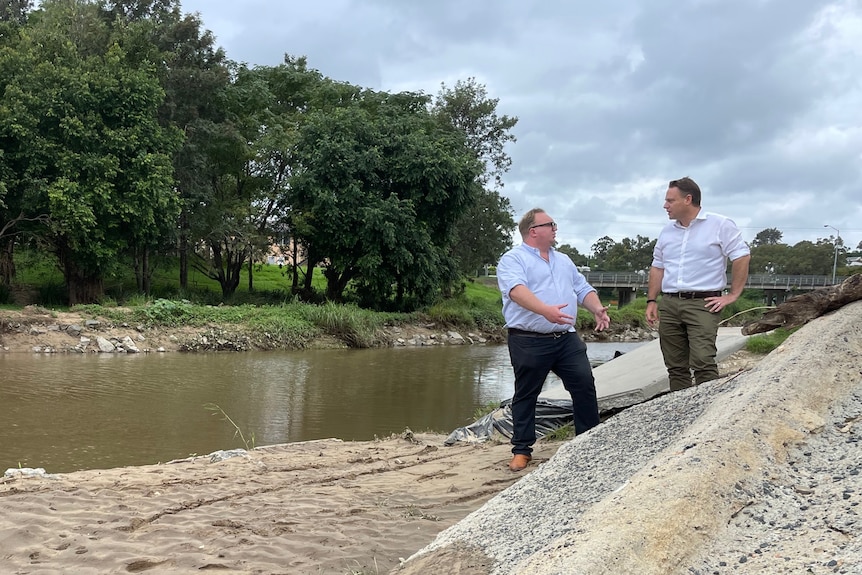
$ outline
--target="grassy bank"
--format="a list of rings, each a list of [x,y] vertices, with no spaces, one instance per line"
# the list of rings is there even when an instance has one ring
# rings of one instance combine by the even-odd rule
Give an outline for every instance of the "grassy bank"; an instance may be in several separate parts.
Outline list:
[[[470,330],[502,336],[504,323],[501,311],[501,297],[494,278],[476,278],[464,282],[457,295],[411,313],[378,312],[362,309],[353,304],[307,303],[321,300],[325,285],[322,273],[316,272],[312,286],[315,294],[303,302],[290,292],[291,268],[264,264],[255,265],[252,271],[253,287],[249,287],[248,270],[244,271],[237,292],[227,301],[223,301],[219,283],[193,270],[190,275],[189,288],[180,290],[176,261],[161,261],[152,280],[151,296],[144,296],[136,291],[134,277],[127,271],[106,279],[104,297],[100,305],[77,306],[71,310],[63,305],[64,295],[62,276],[51,262],[30,251],[16,255],[18,284],[0,294],[0,307],[21,308],[12,302],[16,292],[28,294],[29,301],[47,309],[81,312],[94,317],[104,317],[116,322],[151,327],[192,327],[219,326],[226,330],[253,338],[257,347],[300,349],[322,336],[332,337],[351,347],[362,348],[386,345],[385,329],[400,326],[432,326],[436,329]],[[647,328],[645,317],[646,300],[642,297],[621,308],[610,307],[611,333]],[[751,299],[742,298],[724,311],[722,316],[727,325],[740,325],[758,317],[764,309],[756,296]],[[591,313],[579,308],[576,328],[585,333],[594,329],[595,323]],[[612,301],[609,293],[606,303]]]
[[[503,341],[503,321],[500,295],[496,288],[469,281],[463,293],[422,310],[410,313],[374,312],[349,304],[307,304],[295,300],[272,304],[210,305],[181,300],[139,298],[124,305],[83,305],[70,308],[45,308],[60,311],[71,311],[93,319],[104,318],[118,325],[141,326],[148,328],[207,331],[214,337],[245,340],[258,349],[303,349],[325,337],[354,349],[390,345],[398,327],[407,332],[414,328],[482,333],[492,340]],[[608,311],[612,321],[608,335],[646,328],[645,302],[642,298],[622,308],[612,308]],[[779,344],[787,335],[776,333],[752,338],[749,350],[765,353]],[[595,328],[593,314],[581,309],[578,314],[577,328],[584,334]],[[736,321],[741,321],[746,314],[726,312]]]

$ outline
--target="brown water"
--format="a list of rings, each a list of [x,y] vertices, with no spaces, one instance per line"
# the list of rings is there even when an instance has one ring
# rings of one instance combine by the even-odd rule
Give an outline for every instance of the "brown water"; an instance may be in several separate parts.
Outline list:
[[[154,463],[227,449],[335,437],[347,440],[367,440],[410,429],[446,433],[472,422],[475,409],[512,396],[512,375],[506,346],[481,346],[199,354],[86,354],[80,355],[0,354],[0,472],[11,467],[43,467],[50,473]],[[608,359],[616,349],[627,351],[638,344],[590,344],[590,359]],[[221,414],[204,408],[216,403],[235,424]]]

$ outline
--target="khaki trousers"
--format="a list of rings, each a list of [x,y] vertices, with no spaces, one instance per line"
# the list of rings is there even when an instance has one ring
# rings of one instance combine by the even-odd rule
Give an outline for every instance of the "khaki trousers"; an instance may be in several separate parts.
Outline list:
[[[718,378],[718,369],[716,359],[716,341],[720,314],[710,312],[704,307],[705,303],[703,299],[685,299],[663,296],[658,305],[660,316],[659,329],[660,345],[669,377],[671,392],[692,386],[692,372],[695,385]]]

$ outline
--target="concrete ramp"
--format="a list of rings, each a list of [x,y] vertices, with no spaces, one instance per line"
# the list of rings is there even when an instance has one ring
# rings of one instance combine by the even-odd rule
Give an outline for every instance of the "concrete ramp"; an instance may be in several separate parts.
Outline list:
[[[658,339],[638,347],[634,350],[594,368],[599,408],[603,412],[631,406],[637,404],[669,390],[668,376],[664,364]],[[741,328],[719,328],[717,343],[717,359],[720,361],[743,347],[747,338],[741,332]],[[570,396],[559,381],[540,395],[540,399],[557,400],[570,400]]]

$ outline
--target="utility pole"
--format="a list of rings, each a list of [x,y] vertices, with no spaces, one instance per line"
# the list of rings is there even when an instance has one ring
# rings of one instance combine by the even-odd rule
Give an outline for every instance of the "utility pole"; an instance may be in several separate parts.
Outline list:
[[[840,230],[833,226],[827,224],[823,226],[832,229],[836,231],[836,238],[834,246],[834,256],[832,276],[832,285],[835,285],[836,281],[837,261],[838,252],[840,237]]]

